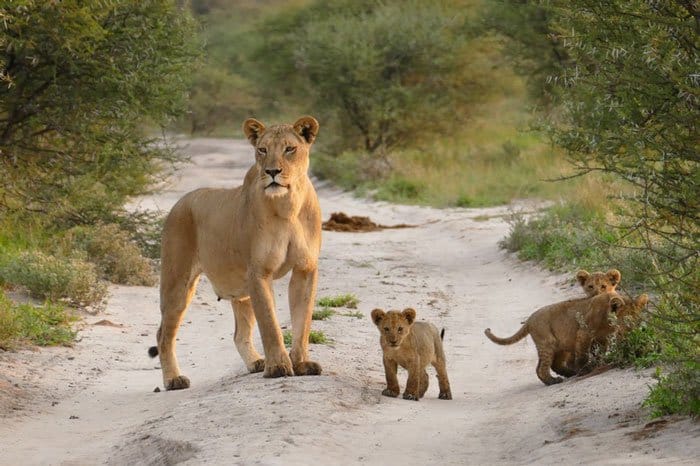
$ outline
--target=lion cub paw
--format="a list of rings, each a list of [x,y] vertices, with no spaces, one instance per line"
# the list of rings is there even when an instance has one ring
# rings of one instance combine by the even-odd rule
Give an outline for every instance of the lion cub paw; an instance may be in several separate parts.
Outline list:
[[[403,395],[403,399],[408,400],[419,401],[419,397],[415,394],[408,393],[404,393]]]
[[[382,391],[382,395],[384,396],[391,397],[396,397],[400,394],[396,391],[392,390],[388,388],[387,388]]]
[[[288,376],[293,376],[294,374],[292,368],[288,366],[284,365],[268,366],[266,364],[264,371],[263,377],[268,378],[276,378]]]
[[[560,383],[561,383],[565,380],[561,377],[551,377],[553,378],[549,378],[547,381],[543,382],[547,385],[552,385]]]
[[[448,400],[452,400],[452,398],[451,391],[445,391],[447,392],[443,392],[439,393],[439,399]]]
[[[312,361],[303,361],[293,365],[294,375],[298,376],[313,375],[320,375],[322,371],[320,364]]]
[[[262,372],[265,368],[265,360],[262,358],[257,360],[250,365],[248,367],[249,372],[252,373]]]
[[[180,375],[170,380],[165,384],[166,390],[173,390],[186,389],[190,387],[190,381],[185,375]]]

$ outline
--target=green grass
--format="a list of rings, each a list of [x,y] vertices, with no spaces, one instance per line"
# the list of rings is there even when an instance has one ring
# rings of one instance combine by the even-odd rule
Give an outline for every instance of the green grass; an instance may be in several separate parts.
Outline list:
[[[76,333],[71,327],[71,323],[76,319],[66,312],[63,306],[47,303],[42,306],[35,306],[27,304],[15,304],[0,290],[0,349],[11,349],[23,344],[29,343],[41,346],[56,346],[61,345],[70,346],[75,339]]]
[[[327,307],[324,308],[319,310],[315,310],[312,315],[312,320],[325,320],[331,316],[335,314],[335,311]]]
[[[318,300],[318,305],[324,307],[332,308],[345,307],[353,309],[356,308],[359,302],[358,298],[352,294],[342,294],[340,295],[327,297],[323,297]]]
[[[363,313],[359,311],[354,311],[356,312],[348,312],[339,314],[342,316],[351,317],[353,317],[359,319],[365,318]]]
[[[326,344],[330,342],[330,341],[325,335],[322,331],[311,330],[308,339],[310,344]],[[288,330],[283,333],[283,337],[285,346],[291,346],[292,342],[292,332]]]

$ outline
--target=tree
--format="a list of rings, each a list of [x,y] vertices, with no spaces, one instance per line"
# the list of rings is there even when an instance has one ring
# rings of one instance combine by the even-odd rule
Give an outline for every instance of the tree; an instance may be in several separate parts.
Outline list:
[[[82,0],[49,1],[39,0],[2,1],[0,11],[0,126],[0,213],[35,211],[46,214],[47,218],[60,224],[91,223],[114,213],[128,196],[144,193],[163,163],[173,161],[176,157],[171,148],[149,135],[147,129],[166,125],[183,110],[191,65],[198,52],[194,24],[191,18],[170,0],[113,0],[97,2]]]
[[[552,134],[556,142],[567,150],[569,159],[580,174],[602,172],[624,182],[620,191],[622,228],[626,233],[620,246],[644,251],[651,258],[652,270],[645,270],[653,282],[658,296],[655,323],[663,334],[667,359],[674,369],[693,382],[681,389],[681,397],[699,393],[697,374],[700,367],[700,299],[697,292],[700,287],[700,135],[698,131],[700,103],[700,52],[700,7],[697,1],[681,0],[662,2],[639,0],[537,2],[549,10],[551,38],[563,45],[571,61],[554,77],[562,89],[558,94],[562,120],[553,123]]]

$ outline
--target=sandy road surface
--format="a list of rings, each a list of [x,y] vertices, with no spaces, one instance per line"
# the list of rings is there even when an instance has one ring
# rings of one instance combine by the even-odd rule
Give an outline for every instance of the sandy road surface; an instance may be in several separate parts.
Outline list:
[[[259,374],[248,374],[233,345],[233,316],[228,302],[219,302],[203,278],[179,335],[178,353],[181,367],[193,382],[190,390],[153,393],[162,382],[157,362],[146,357],[146,348],[154,343],[159,320],[157,288],[112,286],[110,300],[102,314],[88,317],[77,347],[0,355],[0,388],[5,400],[0,432],[0,464],[290,464],[446,465],[480,464],[697,464],[700,453],[700,429],[689,420],[668,419],[651,425],[638,408],[652,380],[649,372],[617,371],[545,388],[535,376],[536,355],[530,338],[507,348],[489,342],[482,333],[487,326],[502,336],[513,334],[523,318],[540,306],[580,293],[565,280],[511,259],[496,246],[508,229],[503,217],[508,208],[441,210],[367,202],[318,184],[324,219],[336,211],[368,216],[382,224],[410,223],[418,227],[367,233],[324,232],[318,297],[354,292],[359,298],[362,318],[339,315],[312,324],[333,340],[331,345],[311,345],[312,357],[324,366],[323,376],[265,379]],[[454,400],[437,400],[437,381],[430,367],[431,386],[421,402],[380,397],[384,382],[377,331],[367,316],[374,307],[399,308],[415,306],[419,317],[446,329],[445,346]],[[199,139],[186,144],[194,163],[182,169],[167,191],[140,201],[141,207],[168,209],[183,193],[200,186],[231,186],[239,184],[253,156],[246,142]],[[274,285],[281,325],[289,325],[285,279]],[[400,370],[399,381],[404,385],[406,373]],[[94,325],[105,319],[114,325]]]

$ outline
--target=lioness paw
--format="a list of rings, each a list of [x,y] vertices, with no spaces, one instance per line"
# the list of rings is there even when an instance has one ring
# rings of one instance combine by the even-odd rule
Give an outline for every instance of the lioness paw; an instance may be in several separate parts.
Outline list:
[[[440,393],[438,398],[444,400],[452,400],[452,396],[450,391],[446,391],[448,392],[442,392]]]
[[[276,378],[288,376],[293,376],[294,374],[292,368],[285,365],[267,366],[266,364],[263,377],[268,378]]]
[[[265,359],[261,358],[252,363],[248,368],[249,372],[252,373],[262,372],[264,370],[265,366]]]
[[[181,375],[168,381],[165,385],[167,390],[173,390],[186,389],[190,387],[190,380],[185,376]]]
[[[320,364],[312,361],[303,361],[298,363],[294,364],[293,368],[295,376],[316,375],[320,375],[322,371]]]
[[[403,398],[403,399],[408,400],[419,401],[419,399],[418,395],[409,393],[404,393]]]
[[[382,391],[382,395],[384,396],[391,397],[396,397],[400,394],[398,392],[387,388]]]

